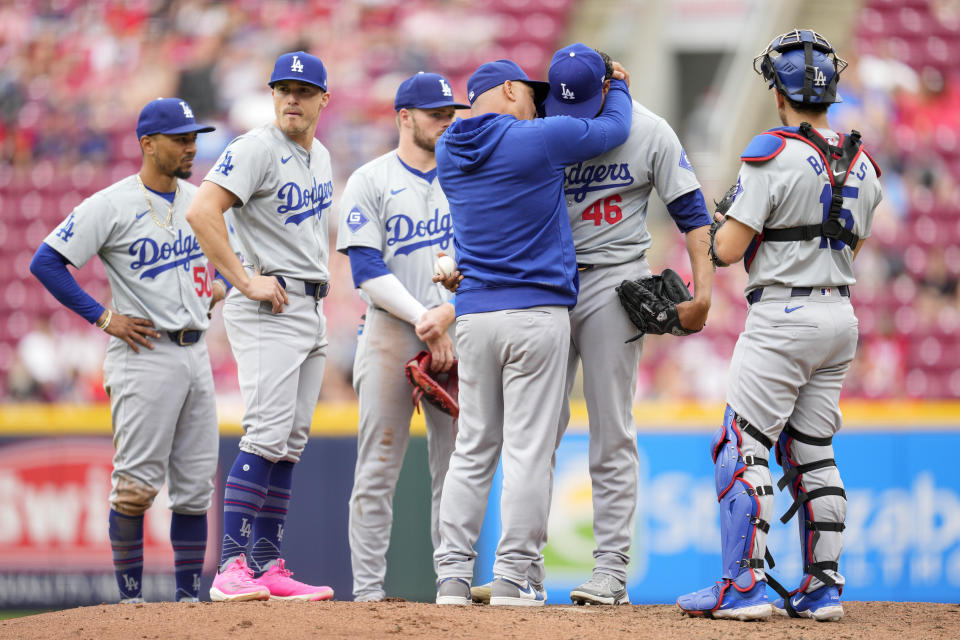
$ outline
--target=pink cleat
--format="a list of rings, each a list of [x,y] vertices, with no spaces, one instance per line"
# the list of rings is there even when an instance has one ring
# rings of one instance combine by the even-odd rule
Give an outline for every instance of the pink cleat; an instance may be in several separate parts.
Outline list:
[[[268,600],[270,596],[270,591],[253,578],[253,572],[246,564],[245,556],[241,554],[231,562],[222,572],[218,572],[214,579],[210,592],[211,601],[235,601]]]
[[[269,590],[270,599],[285,600],[316,601],[329,600],[333,598],[334,590],[328,586],[312,586],[292,579],[293,573],[285,568],[285,562],[281,557],[267,564],[268,568],[260,577],[255,579],[256,583]]]

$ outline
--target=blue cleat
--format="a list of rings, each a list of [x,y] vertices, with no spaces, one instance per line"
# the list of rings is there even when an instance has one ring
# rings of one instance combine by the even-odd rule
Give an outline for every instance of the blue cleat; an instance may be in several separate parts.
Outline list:
[[[745,592],[739,591],[731,581],[724,580],[714,585],[680,597],[677,601],[677,605],[683,612],[692,617],[700,616],[721,619],[732,619],[744,621],[769,619],[773,613],[766,595],[766,581],[757,581],[752,588]]]
[[[810,593],[799,592],[790,595],[790,604],[799,616],[813,619],[819,622],[836,621],[840,620],[844,613],[840,599],[840,592],[836,586],[824,586]],[[774,613],[784,616],[789,616],[783,598],[779,598],[772,603]]]

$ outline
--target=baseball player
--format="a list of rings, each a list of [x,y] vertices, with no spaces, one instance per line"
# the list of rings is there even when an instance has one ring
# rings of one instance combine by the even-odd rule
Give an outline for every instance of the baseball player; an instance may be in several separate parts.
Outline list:
[[[840,599],[844,581],[838,567],[847,502],[831,444],[842,423],[839,402],[842,383],[856,351],[859,325],[850,301],[850,288],[855,282],[851,263],[870,232],[874,211],[881,199],[879,170],[860,145],[859,133],[840,135],[830,128],[826,114],[830,104],[841,101],[837,91],[838,77],[846,65],[823,36],[806,28],[778,35],[754,61],[754,67],[775,91],[776,108],[784,126],[756,136],[741,155],[743,162],[737,183],[718,208],[733,199],[725,217],[712,225],[710,253],[718,267],[743,258],[749,275],[746,292],[749,309],[745,327],[734,349],[724,422],[711,443],[721,515],[722,579],[712,586],[678,598],[677,605],[688,614],[745,620],[769,618],[772,612],[824,621],[841,619],[843,610]],[[804,576],[799,587],[787,593],[763,569],[773,504],[769,449],[776,446],[776,458],[786,473],[777,486],[788,486],[795,502],[780,521],[798,515]],[[766,595],[766,581],[783,596],[771,605]]]
[[[176,97],[151,101],[141,111],[136,130],[143,156],[140,171],[92,195],[77,206],[36,251],[30,270],[59,301],[111,336],[104,363],[104,386],[110,399],[115,452],[111,477],[109,533],[121,603],[142,602],[143,517],[166,480],[172,513],[170,535],[174,553],[176,600],[196,602],[207,539],[206,512],[210,505],[217,463],[219,439],[212,372],[203,333],[208,327],[208,310],[226,294],[223,280],[211,281],[205,259],[184,215],[197,188],[187,182],[195,155],[197,133],[215,130],[196,123],[189,105]],[[80,268],[98,254],[111,282],[112,310],[89,297],[66,268],[67,263]]]
[[[351,176],[342,197],[337,249],[349,255],[355,285],[369,304],[355,358],[353,384],[359,398],[358,456],[350,505],[349,528],[355,601],[377,601],[385,598],[386,555],[390,537],[394,491],[409,440],[409,423],[412,415],[411,388],[404,374],[404,363],[426,347],[430,351],[435,371],[449,370],[455,353],[451,328],[455,313],[445,288],[431,282],[435,248],[452,252],[453,234],[449,206],[436,178],[435,142],[454,120],[455,110],[470,108],[454,101],[449,81],[438,74],[421,72],[403,81],[396,92],[395,105],[400,134],[398,148],[360,167]],[[455,437],[453,418],[424,401],[431,480],[431,536],[435,548],[439,542],[437,522],[441,491]],[[431,337],[421,342],[415,328],[424,328],[432,326]]]
[[[333,597],[330,587],[309,585],[293,579],[280,550],[291,493],[293,469],[306,445],[323,375],[327,343],[322,301],[328,290],[328,211],[332,202],[333,183],[329,152],[314,136],[320,112],[328,103],[326,70],[319,58],[300,51],[279,56],[268,84],[272,87],[276,121],[251,131],[232,141],[206,176],[186,216],[211,262],[235,285],[224,306],[225,327],[238,367],[238,377],[245,407],[240,451],[226,479],[221,563],[210,592],[213,601],[274,599],[323,600]],[[242,264],[230,247],[222,212],[235,205],[233,221],[245,260]]]
[[[570,329],[568,310],[577,300],[578,276],[574,246],[563,198],[564,167],[593,157],[625,142],[632,116],[626,83],[616,79],[597,119],[534,118],[550,87],[545,82],[532,82],[513,61],[500,60],[481,65],[467,81],[473,117],[453,123],[436,145],[438,177],[450,203],[456,253],[463,279],[456,300],[460,385],[460,427],[441,496],[440,525],[441,542],[435,554],[438,570],[437,604],[468,605],[476,542],[497,460],[502,455],[504,477],[501,510],[503,530],[495,558],[491,605],[542,606],[546,594],[527,577],[540,556],[539,543],[545,534],[551,487],[551,459],[557,439]]]
[[[655,187],[686,239],[696,290],[694,301],[678,305],[682,323],[691,330],[703,327],[710,304],[713,268],[704,248],[711,220],[698,181],[677,137],[666,121],[633,100],[632,126],[627,142],[601,155],[566,168],[564,186],[581,280],[577,304],[570,312],[571,335],[566,382],[567,396],[575,381],[578,364],[583,363],[584,393],[588,409],[590,436],[590,468],[594,506],[595,569],[592,577],[569,594],[573,602],[583,604],[629,605],[626,583],[629,552],[633,536],[639,464],[632,407],[643,340],[628,342],[637,332],[616,296],[615,287],[623,281],[651,275],[645,256],[652,242],[645,222],[649,195]],[[554,53],[549,71],[550,91],[544,103],[546,116],[595,117],[603,104],[614,71],[610,57],[577,42]],[[475,602],[489,601],[490,585],[472,587]],[[563,403],[559,435],[563,435],[569,421],[569,404]],[[537,562],[530,577],[535,583],[543,580],[543,562]]]

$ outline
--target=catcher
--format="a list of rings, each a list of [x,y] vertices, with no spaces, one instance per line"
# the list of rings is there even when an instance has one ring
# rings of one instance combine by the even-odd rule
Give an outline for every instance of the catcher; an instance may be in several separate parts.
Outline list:
[[[386,555],[390,538],[393,496],[409,440],[409,424],[412,416],[411,389],[404,374],[424,385],[425,397],[444,405],[447,412],[431,403],[424,403],[432,494],[431,536],[435,548],[438,543],[438,515],[440,494],[455,439],[455,363],[452,324],[455,314],[446,291],[430,282],[434,263],[434,246],[452,252],[452,226],[447,200],[436,178],[434,144],[454,119],[455,109],[467,107],[454,101],[451,86],[443,76],[420,72],[400,84],[395,101],[399,131],[399,147],[355,170],[344,191],[337,249],[349,256],[354,283],[369,304],[361,330],[354,365],[354,386],[359,398],[358,455],[349,515],[349,533],[355,601],[378,601],[385,598]],[[425,348],[429,351],[406,361]]]

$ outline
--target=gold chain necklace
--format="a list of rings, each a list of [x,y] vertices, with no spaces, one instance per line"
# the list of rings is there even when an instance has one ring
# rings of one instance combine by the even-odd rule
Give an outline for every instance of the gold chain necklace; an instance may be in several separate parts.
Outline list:
[[[176,198],[179,193],[179,181],[177,184],[173,200],[170,204],[165,222],[161,222],[155,212],[150,198],[146,188],[138,173],[136,177],[139,186],[144,195],[149,207],[149,212],[155,223],[160,228],[172,231],[172,225],[171,225],[175,202]]]

